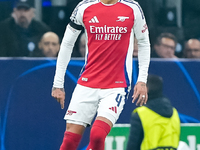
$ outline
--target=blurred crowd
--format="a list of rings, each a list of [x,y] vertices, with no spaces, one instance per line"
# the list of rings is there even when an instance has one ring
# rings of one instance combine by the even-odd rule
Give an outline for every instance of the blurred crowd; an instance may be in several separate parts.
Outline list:
[[[59,22],[55,20],[55,22],[51,20],[51,24],[47,21],[43,22],[45,18],[40,21],[38,21],[35,17],[36,12],[34,0],[17,0],[13,5],[13,9],[9,17],[4,19],[0,21],[0,57],[57,57],[59,50],[60,45],[64,32],[66,26],[69,21],[69,17],[72,12],[74,8],[80,1],[80,0],[73,1],[73,6],[71,1],[68,0],[68,4],[66,8],[68,13],[67,18],[62,26],[64,26],[64,28],[61,28]],[[138,0],[144,11],[149,29],[150,38],[151,44],[151,58],[200,58],[200,28],[199,30],[200,21],[199,17],[200,9],[199,11],[200,3],[198,0],[192,0],[192,3],[186,0],[182,0],[182,4],[181,8],[184,10],[182,14],[182,25],[181,27],[176,24],[171,24],[165,20],[162,20],[162,14],[168,10],[165,5],[166,1],[162,1],[154,0],[150,2],[146,0]],[[84,30],[79,37],[75,45],[73,50],[72,57],[85,57],[86,51],[86,36]],[[133,58],[137,58],[138,49],[137,48],[137,39],[133,38],[134,42]],[[159,9],[151,9],[154,7],[158,7],[159,5]],[[63,31],[58,31],[58,29],[62,29]]]

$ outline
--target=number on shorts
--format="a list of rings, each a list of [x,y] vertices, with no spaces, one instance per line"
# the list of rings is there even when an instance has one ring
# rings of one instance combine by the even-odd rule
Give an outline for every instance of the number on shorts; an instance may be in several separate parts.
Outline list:
[[[118,108],[121,102],[122,98],[123,97],[119,94],[118,94],[115,100],[116,100],[117,104]]]

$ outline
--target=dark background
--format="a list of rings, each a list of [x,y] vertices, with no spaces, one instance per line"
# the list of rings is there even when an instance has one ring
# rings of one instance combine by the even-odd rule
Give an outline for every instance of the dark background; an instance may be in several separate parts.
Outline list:
[[[138,1],[142,8],[144,12],[149,29],[151,45],[153,45],[157,36],[163,32],[169,32],[175,35],[178,39],[178,43],[182,46],[180,51],[177,51],[176,54],[178,57],[182,56],[182,49],[184,42],[190,38],[195,38],[200,39],[200,27],[199,29],[200,23],[200,0],[181,0],[180,6],[181,10],[181,18],[177,16],[177,7],[169,7],[168,4],[172,0],[138,0]],[[69,18],[72,12],[75,7],[81,0],[67,0],[65,6],[53,6],[51,0],[42,0],[42,13],[41,20],[51,27],[52,31],[56,32],[59,36],[61,40],[62,39],[66,26],[69,22]],[[0,0],[0,21],[1,21],[10,16],[13,8],[14,0]],[[174,19],[170,21],[167,18],[167,13],[170,11],[174,13]],[[177,25],[177,19],[182,20],[181,25]],[[65,15],[61,18],[58,17],[61,12]],[[71,55],[76,57],[76,54]]]

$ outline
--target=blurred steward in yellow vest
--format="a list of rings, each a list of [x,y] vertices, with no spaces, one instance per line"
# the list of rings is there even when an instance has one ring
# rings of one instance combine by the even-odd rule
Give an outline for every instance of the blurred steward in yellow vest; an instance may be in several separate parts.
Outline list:
[[[147,104],[143,106],[136,108],[133,112],[131,118],[131,124],[129,138],[127,145],[127,150],[176,150],[178,146],[179,142],[180,134],[180,121],[177,110],[172,106],[170,102],[167,98],[163,96],[163,81],[161,77],[154,75],[149,75],[147,80],[148,98]]]

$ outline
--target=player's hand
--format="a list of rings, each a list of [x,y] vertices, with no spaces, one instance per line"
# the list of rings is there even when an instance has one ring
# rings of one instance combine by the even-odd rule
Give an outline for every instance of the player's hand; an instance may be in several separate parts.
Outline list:
[[[58,102],[60,103],[61,107],[61,109],[64,109],[65,95],[64,88],[54,88],[53,86],[52,90],[52,94],[51,92],[52,97],[54,97],[57,101]]]
[[[140,104],[141,107],[143,104],[146,104],[148,97],[147,92],[147,88],[145,83],[143,82],[137,82],[137,83],[134,88],[134,92],[132,98],[133,98],[132,102],[133,104],[136,100],[137,99],[138,99],[136,105]]]

